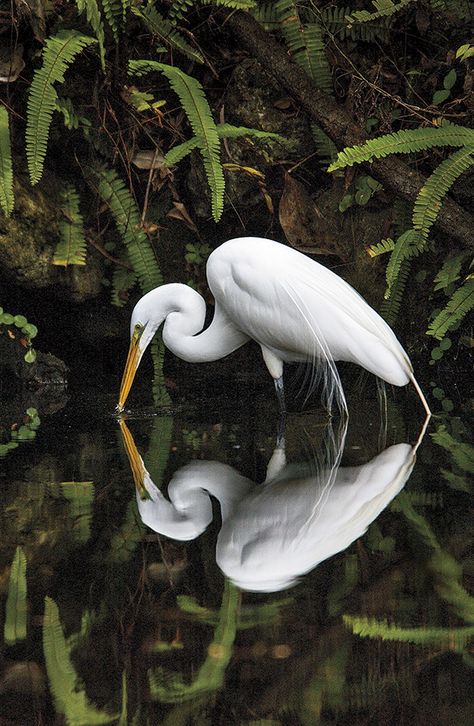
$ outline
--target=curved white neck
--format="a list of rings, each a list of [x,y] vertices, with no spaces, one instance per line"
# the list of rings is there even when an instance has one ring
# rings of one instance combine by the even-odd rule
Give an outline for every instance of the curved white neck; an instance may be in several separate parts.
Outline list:
[[[203,330],[205,322],[206,308],[204,299],[193,288],[177,283],[160,286],[146,295],[142,304],[147,309],[149,317],[156,322],[150,332],[154,334],[162,321],[165,320],[163,331],[163,342],[168,349],[180,358],[189,362],[205,362],[214,361],[224,357],[243,345],[250,338],[237,329],[217,304],[212,322],[207,329]]]

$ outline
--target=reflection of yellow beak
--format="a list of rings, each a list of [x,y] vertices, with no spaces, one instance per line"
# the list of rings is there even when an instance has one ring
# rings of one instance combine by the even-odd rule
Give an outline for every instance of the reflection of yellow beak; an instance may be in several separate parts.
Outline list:
[[[143,463],[137,449],[132,435],[123,418],[119,418],[119,423],[125,448],[129,461],[135,485],[141,499],[144,500],[151,499],[145,487],[144,482],[145,471]]]
[[[140,358],[139,343],[140,336],[135,333],[131,340],[120,388],[118,411],[123,411],[124,406],[133,382],[138,366]]]

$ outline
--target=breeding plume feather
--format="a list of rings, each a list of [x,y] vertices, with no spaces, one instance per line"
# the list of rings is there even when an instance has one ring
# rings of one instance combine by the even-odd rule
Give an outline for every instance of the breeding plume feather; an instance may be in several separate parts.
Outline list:
[[[413,383],[428,413],[428,405],[415,379],[409,358],[389,326],[350,285],[326,267],[285,245],[264,238],[238,238],[226,242],[210,255],[206,268],[208,283],[215,300],[214,318],[208,328],[204,329],[206,307],[203,298],[193,289],[181,284],[167,284],[152,290],[139,300],[133,311],[131,321],[131,341],[121,387],[118,408],[122,411],[142,355],[164,320],[163,339],[165,346],[179,357],[189,362],[215,361],[231,353],[251,339],[260,345],[265,363],[274,380],[283,406],[283,364],[291,361],[310,362],[324,371],[326,404],[330,407],[334,396],[342,410],[347,410],[344,394],[335,363],[339,360],[355,363],[389,383],[400,386]]]

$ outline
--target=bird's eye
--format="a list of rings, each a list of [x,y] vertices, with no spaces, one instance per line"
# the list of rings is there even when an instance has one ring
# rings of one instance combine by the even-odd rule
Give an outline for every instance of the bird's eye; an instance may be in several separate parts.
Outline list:
[[[140,338],[143,332],[144,331],[145,325],[141,324],[142,323],[137,323],[134,328],[133,337],[136,340]]]

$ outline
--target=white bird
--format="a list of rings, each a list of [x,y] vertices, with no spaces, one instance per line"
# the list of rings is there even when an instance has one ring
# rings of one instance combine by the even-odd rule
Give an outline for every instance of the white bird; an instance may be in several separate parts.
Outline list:
[[[285,362],[300,361],[313,363],[325,377],[325,397],[329,409],[335,394],[341,408],[347,410],[343,391],[334,361],[349,361],[357,364],[389,383],[402,386],[412,381],[428,414],[429,407],[415,378],[409,358],[389,326],[348,283],[322,265],[291,248],[268,239],[247,237],[228,241],[215,250],[208,259],[206,270],[209,287],[215,299],[215,312],[211,324],[204,330],[206,307],[204,299],[193,289],[183,284],[165,284],[145,294],[136,304],[131,317],[131,341],[120,390],[118,410],[122,411],[142,356],[163,321],[163,343],[178,357],[189,362],[209,362],[224,358],[252,338],[260,345],[265,363],[274,381],[283,408],[283,366]]]
[[[242,589],[263,592],[274,592],[294,585],[301,575],[310,571],[322,561],[343,550],[364,533],[369,525],[401,490],[410,476],[415,462],[417,449],[426,429],[426,423],[415,446],[403,443],[391,446],[362,466],[340,467],[342,453],[347,426],[341,427],[331,453],[331,461],[321,466],[314,462],[287,465],[284,449],[276,448],[269,463],[265,483],[258,486],[225,463],[200,460],[193,461],[176,471],[168,486],[168,501],[155,485],[145,467],[125,422],[121,421],[121,428],[136,486],[138,508],[142,521],[153,530],[171,538],[185,541],[194,539],[206,530],[213,517],[210,495],[217,499],[221,508],[222,526],[216,542],[216,561],[223,573]]]

